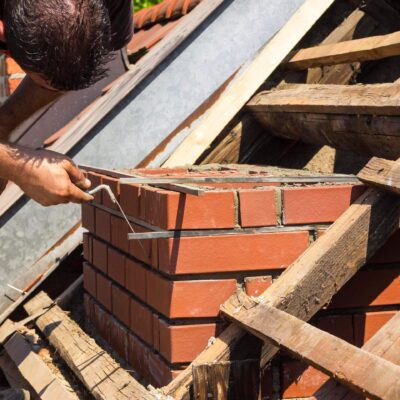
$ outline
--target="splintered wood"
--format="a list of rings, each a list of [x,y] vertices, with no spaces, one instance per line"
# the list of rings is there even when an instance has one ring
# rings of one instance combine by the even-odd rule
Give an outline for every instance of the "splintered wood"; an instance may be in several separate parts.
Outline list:
[[[103,350],[73,321],[56,305],[51,306],[52,300],[43,292],[26,304],[25,308],[31,316],[37,310],[46,307],[50,307],[48,312],[39,318],[36,322],[37,327],[41,330],[48,339],[50,343],[58,352],[70,368],[97,400],[138,400],[155,399],[152,395],[114,360],[108,353]]]

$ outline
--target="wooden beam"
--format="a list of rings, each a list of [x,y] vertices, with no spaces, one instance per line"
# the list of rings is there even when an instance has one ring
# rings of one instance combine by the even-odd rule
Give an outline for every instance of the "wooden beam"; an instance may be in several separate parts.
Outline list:
[[[386,241],[389,236],[398,228],[400,213],[400,201],[392,196],[370,189],[337,220],[324,235],[305,251],[261,297],[269,300],[269,304],[285,311],[303,320],[308,320],[320,310],[367,261]],[[200,364],[216,361],[229,360],[231,352],[246,333],[239,327],[231,324],[217,339],[214,344],[201,353],[193,363]],[[181,373],[172,383],[165,388],[164,392],[177,400],[188,399],[189,390],[192,383],[192,371],[190,367]],[[263,350],[263,365],[277,353],[277,347],[266,343]]]
[[[357,176],[361,181],[369,185],[386,190],[400,196],[400,166],[399,162],[373,157],[359,173]]]
[[[294,54],[288,62],[287,67],[291,69],[302,70],[310,68],[356,62],[360,62],[381,59],[400,55],[400,32],[396,32],[391,34],[379,36],[370,37],[362,39],[347,41],[335,44],[318,46],[300,50]]]
[[[193,365],[193,375],[194,387],[193,396],[194,400],[224,400],[235,399],[258,400],[260,397],[260,367],[259,360],[245,360],[241,361],[223,362],[197,365]]]
[[[392,400],[400,397],[400,367],[393,364],[364,350],[360,349],[337,337],[321,330],[287,313],[265,303],[250,303],[243,293],[244,300],[232,301],[224,304],[221,310],[228,318],[262,340],[268,340],[274,345],[286,350],[295,357],[306,362],[347,386],[372,399],[381,400]]]
[[[38,310],[49,306],[49,311],[39,318],[36,322],[37,327],[42,331],[52,345],[79,379],[97,400],[138,400],[155,399],[152,395],[102,349],[73,321],[57,305],[53,305],[52,301],[45,293],[41,292],[24,306],[30,316]]]
[[[34,352],[29,344],[22,334],[16,332],[5,345],[5,348],[8,354],[13,361],[24,378],[32,387],[41,400],[47,400],[61,399],[69,400],[74,400],[78,399],[77,395],[72,392],[65,387],[50,370],[41,358]]]
[[[281,137],[312,143],[327,145],[340,149],[347,150],[362,154],[392,159],[400,158],[400,83],[392,84],[340,86],[336,85],[296,85],[280,90],[260,93],[248,104],[248,108],[263,126],[274,135]]]
[[[380,329],[362,348],[363,350],[382,358],[396,365],[400,365],[400,311],[395,316]],[[316,392],[312,398],[312,400],[359,400],[361,397],[346,387],[337,383],[334,379],[330,379]]]
[[[329,8],[336,0],[307,0],[280,31],[261,49],[254,59],[247,63],[242,67],[214,105],[206,113],[198,124],[163,165],[166,167],[171,167],[194,163],[217,137],[246,103],[269,77],[317,21]]]

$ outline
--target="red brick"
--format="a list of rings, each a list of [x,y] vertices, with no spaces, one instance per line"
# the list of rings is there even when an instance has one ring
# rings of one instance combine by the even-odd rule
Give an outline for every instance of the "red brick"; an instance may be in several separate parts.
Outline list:
[[[95,207],[89,204],[85,203],[86,204],[82,204],[82,209],[81,207],[82,215],[82,227],[86,229],[92,233],[95,233]]]
[[[92,239],[91,235],[88,233],[83,233],[83,255],[84,259],[90,263],[94,262],[93,261],[93,257],[92,259],[93,254]]]
[[[226,301],[236,290],[236,280],[232,279],[210,280],[170,281],[159,275],[148,270],[147,275],[147,303],[168,318],[190,318],[213,317],[218,316],[220,305]]]
[[[354,345],[354,343],[353,319],[352,315],[334,315],[332,316],[322,316],[318,317],[314,325],[318,328],[322,330],[340,338]]]
[[[91,182],[91,190],[95,189],[98,186],[102,184],[102,176],[99,174],[92,172],[88,172],[88,178]],[[94,202],[98,204],[102,204],[102,196],[103,194],[101,190],[94,195]]]
[[[399,262],[400,260],[399,247],[400,249],[400,229],[392,235],[381,249],[371,258],[370,263],[392,263]]]
[[[95,238],[94,237],[92,241],[93,255],[93,263],[95,267],[99,269],[105,273],[107,273],[107,261],[108,257],[107,252],[107,245],[103,242]]]
[[[154,314],[153,312],[153,349],[158,352],[160,352],[160,319],[157,314]]]
[[[119,179],[111,177],[105,176],[102,177],[103,184],[104,184],[108,185],[113,193],[116,197],[119,202],[120,194],[120,188]],[[103,193],[102,204],[106,207],[120,211],[119,210],[118,205],[112,202],[108,193],[104,192]]]
[[[96,275],[97,275],[94,269],[87,263],[83,263],[83,275],[84,289],[90,294],[94,297],[96,297],[96,289],[97,285],[96,280]]]
[[[153,203],[149,215],[146,211],[146,217],[151,224],[158,226],[164,229],[212,229],[233,228],[235,225],[235,216],[234,193],[231,191],[213,191],[205,192],[203,196],[199,196],[187,195],[175,192],[163,190],[159,190],[151,194],[150,198]],[[146,208],[149,204],[146,201]]]
[[[148,360],[147,365],[149,380],[150,384],[157,388],[163,387],[169,384],[172,380],[175,375],[172,368],[157,354],[154,352],[148,352]]]
[[[128,343],[129,347],[128,352],[128,360],[137,373],[147,380],[149,379],[147,364],[148,354],[151,350],[146,346],[135,336],[131,334],[128,334]]]
[[[316,369],[296,361],[297,362],[286,362],[281,365],[281,392],[282,390],[281,398],[285,399],[294,398],[307,398],[312,396],[316,391],[322,387],[329,377]]]
[[[130,295],[113,284],[112,289],[112,313],[116,318],[127,326],[131,325],[130,324]]]
[[[400,303],[400,267],[387,269],[379,268],[371,270],[364,270],[357,273],[339,292],[334,298],[329,307],[333,309],[336,308],[350,308],[374,306],[396,305]]]
[[[199,354],[205,349],[210,338],[218,336],[219,330],[217,324],[185,325],[171,325],[161,319],[159,324],[160,338],[160,353],[169,363],[190,363]]]
[[[112,300],[111,289],[112,285],[110,280],[109,280],[102,275],[98,273],[96,278],[97,284],[97,288],[96,297],[99,302],[108,310],[111,311],[112,307]]]
[[[86,321],[93,323],[94,311],[93,312],[94,306],[93,298],[86,293],[84,293],[84,305],[85,315]]]
[[[6,68],[6,73],[7,75],[18,74],[23,74],[25,73],[16,61],[12,58],[8,56],[7,55],[5,64]]]
[[[125,286],[125,266],[126,258],[123,253],[122,253],[108,246],[108,255],[107,268],[108,276],[113,280],[123,286]]]
[[[129,242],[128,238],[129,228],[125,220],[116,216],[111,215],[110,219],[111,227],[111,243],[113,246],[126,253],[129,253]]]
[[[148,265],[152,266],[157,268],[158,264],[157,251],[157,240],[129,240],[129,254]],[[134,231],[138,233],[149,232],[149,230],[137,225],[132,224]]]
[[[96,235],[107,242],[111,242],[111,214],[105,211],[98,208],[96,208],[95,213]]]
[[[110,318],[108,313],[101,307],[95,302],[94,301],[93,308],[93,324],[96,330],[100,335],[102,338],[108,342],[110,341]]]
[[[121,185],[120,190],[120,202],[121,206],[126,214],[132,217],[139,218],[140,214],[140,199],[141,187],[138,185]]]
[[[326,223],[333,222],[342,215],[353,202],[365,191],[365,187],[360,185],[355,186],[347,185],[341,186],[322,186],[294,188],[284,188],[283,190],[284,224]]]
[[[125,285],[126,289],[139,298],[144,301],[146,301],[146,269],[142,265],[142,264],[136,261],[126,258],[126,283]]]
[[[128,360],[129,351],[128,340],[128,330],[124,326],[119,323],[114,318],[110,318],[110,344],[113,349],[122,357],[126,360]]]
[[[130,308],[130,326],[133,332],[147,343],[152,345],[153,341],[153,316],[151,310],[133,299],[131,299]]]
[[[248,296],[258,297],[269,288],[272,284],[272,276],[263,276],[261,277],[249,277],[245,279],[245,289]]]
[[[251,234],[203,237],[185,237],[177,239],[160,239],[158,244],[160,269],[169,274],[179,274],[202,273],[279,269],[285,268],[298,258],[307,248],[309,243],[309,232],[299,232],[259,234]]]
[[[239,192],[240,212],[240,223],[242,227],[257,227],[277,225],[277,213],[275,201],[275,189],[263,189],[261,190],[242,190]]]
[[[360,347],[362,346],[384,326],[397,312],[391,311],[385,311],[383,312],[370,312],[362,314],[358,314],[354,315],[355,344]]]

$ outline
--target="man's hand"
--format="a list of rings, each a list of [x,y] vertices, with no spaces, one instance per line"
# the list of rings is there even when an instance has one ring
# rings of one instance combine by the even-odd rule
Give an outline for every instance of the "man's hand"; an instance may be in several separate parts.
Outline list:
[[[81,203],[93,200],[93,197],[83,190],[89,189],[91,184],[85,177],[82,171],[67,157],[51,151],[43,150],[34,150],[18,147],[10,149],[12,158],[16,160],[17,166],[14,176],[10,177],[28,196],[39,203],[44,206],[48,206],[72,202],[75,203]]]

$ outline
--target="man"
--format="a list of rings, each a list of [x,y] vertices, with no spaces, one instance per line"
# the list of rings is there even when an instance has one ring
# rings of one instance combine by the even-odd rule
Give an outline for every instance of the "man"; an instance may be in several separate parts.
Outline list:
[[[90,182],[84,178],[83,174],[69,158],[56,153],[44,150],[36,150],[8,143],[12,131],[41,108],[56,101],[68,91],[86,88],[98,81],[106,74],[106,65],[113,51],[121,49],[128,43],[133,34],[132,7],[132,0],[0,0],[0,47],[11,55],[25,71],[27,76],[16,92],[0,109],[0,178],[13,181],[30,197],[45,206],[71,202],[80,203],[92,200],[92,196],[85,192],[90,186]]]
[[[16,91],[0,109],[0,178],[14,182],[31,198],[45,206],[71,202],[80,203],[94,199],[84,191],[90,187],[90,183],[72,160],[62,155],[44,150],[37,150],[9,143],[11,133],[22,123],[43,107],[60,100],[67,92],[86,88],[102,79],[107,71],[107,64],[112,56],[129,42],[133,33],[132,0],[0,0],[0,49],[9,53],[25,71],[27,76]],[[13,389],[4,391],[0,391],[0,400],[29,400],[29,392]]]

